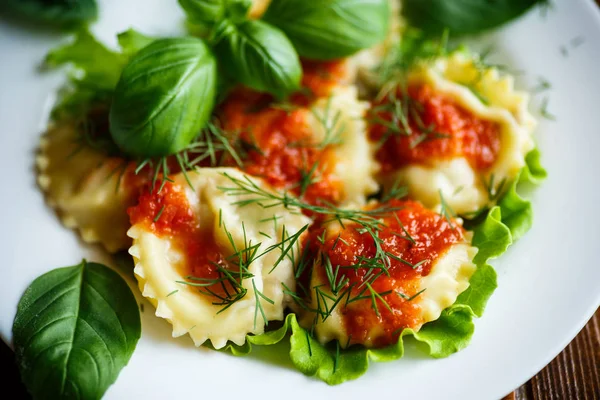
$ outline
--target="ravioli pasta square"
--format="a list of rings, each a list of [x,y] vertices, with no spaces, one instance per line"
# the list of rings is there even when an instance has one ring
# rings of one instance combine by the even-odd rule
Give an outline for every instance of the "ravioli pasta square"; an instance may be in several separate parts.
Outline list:
[[[138,205],[130,210],[132,226],[128,233],[134,243],[129,251],[135,261],[135,272],[142,294],[157,307],[156,315],[173,323],[173,336],[180,336],[188,333],[198,346],[209,340],[215,348],[223,348],[229,341],[242,346],[248,334],[261,335],[269,321],[283,320],[284,310],[290,301],[283,288],[295,289],[294,261],[300,257],[305,231],[311,220],[296,211],[280,206],[265,208],[257,204],[240,205],[233,201],[224,188],[233,187],[232,178],[250,182],[262,190],[272,191],[267,185],[234,169],[227,168],[205,169],[188,172],[189,184],[184,176],[178,175],[159,192],[142,196]],[[245,197],[241,195],[238,202],[243,202]]]
[[[38,183],[46,195],[47,201],[57,212],[66,227],[76,229],[84,241],[90,243],[101,243],[110,253],[128,248],[131,242],[126,233],[129,227],[129,221],[126,210],[136,203],[139,187],[144,185],[146,181],[143,176],[138,176],[134,173],[135,165],[126,161],[120,157],[110,157],[105,152],[86,145],[82,136],[83,125],[71,120],[64,120],[53,124],[41,140],[39,154],[36,160],[38,171]]]
[[[389,93],[373,110],[389,107],[399,100],[395,96],[409,96],[408,102],[425,110],[416,117],[409,115],[411,130],[406,136],[401,134],[386,136],[387,126],[377,122],[371,124],[371,137],[375,140],[385,141],[377,156],[382,165],[381,183],[389,191],[396,183],[408,186],[409,194],[431,208],[440,207],[443,201],[455,212],[462,215],[472,213],[493,205],[515,179],[525,164],[526,155],[534,148],[532,132],[536,122],[527,109],[528,95],[514,90],[514,80],[510,77],[501,77],[496,69],[477,66],[477,59],[464,52],[457,52],[432,62],[417,64],[407,75],[408,94]],[[376,118],[382,119],[397,118],[392,113],[375,111]],[[399,122],[391,122],[400,130],[404,129]]]

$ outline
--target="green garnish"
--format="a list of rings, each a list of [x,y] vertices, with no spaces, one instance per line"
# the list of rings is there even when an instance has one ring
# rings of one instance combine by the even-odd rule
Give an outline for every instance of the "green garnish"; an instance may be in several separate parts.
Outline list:
[[[500,26],[519,17],[535,6],[545,6],[549,5],[549,0],[418,0],[404,0],[402,6],[403,14],[411,25],[421,29],[429,35],[436,35],[448,29],[453,36],[481,33]]]
[[[344,0],[311,1],[301,0],[272,0],[263,18],[266,21],[281,29],[289,38],[297,50],[299,55],[307,59],[322,60],[330,60],[349,56],[363,49],[371,47],[384,40],[388,32],[390,13],[388,0],[372,0],[366,1]]]
[[[70,0],[66,1],[32,0],[5,0],[0,6],[0,11],[8,12],[16,16],[30,20],[34,22],[38,22],[63,28],[77,28],[82,24],[96,19],[98,14],[98,8],[96,0]]]
[[[35,279],[27,289],[19,302],[12,330],[16,357],[23,381],[34,399],[57,399],[66,398],[99,399],[117,378],[121,370],[128,362],[140,337],[141,332],[140,313],[137,302],[127,283],[117,272],[103,265],[83,260],[79,265],[55,269]]]
[[[114,93],[110,111],[110,129],[112,138],[123,152],[137,158],[164,157],[184,150],[192,141],[209,120],[215,99],[217,77],[216,62],[210,50],[202,40],[193,38],[170,38],[156,40],[136,54],[124,68]]]

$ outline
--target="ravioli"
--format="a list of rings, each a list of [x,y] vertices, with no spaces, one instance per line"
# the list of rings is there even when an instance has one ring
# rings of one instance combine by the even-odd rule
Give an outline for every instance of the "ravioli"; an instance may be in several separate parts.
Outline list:
[[[57,212],[66,227],[76,229],[85,242],[102,244],[110,253],[126,249],[132,244],[126,234],[129,224],[126,209],[135,204],[139,190],[147,181],[143,176],[135,176],[135,165],[121,158],[108,156],[105,151],[94,148],[85,141],[82,130],[89,129],[76,121],[66,120],[51,126],[40,142],[40,149],[36,161],[38,169],[38,184],[44,192],[48,202]]]
[[[156,315],[170,321],[173,326],[173,336],[190,335],[197,346],[210,341],[215,348],[222,348],[230,341],[238,345],[245,344],[247,334],[262,334],[269,321],[282,320],[289,298],[284,293],[284,284],[291,290],[295,289],[294,264],[300,255],[305,232],[311,221],[296,210],[278,206],[265,208],[255,203],[243,205],[252,195],[231,195],[225,188],[234,188],[233,178],[252,183],[262,190],[272,191],[268,185],[233,168],[204,168],[188,172],[190,185],[182,174],[173,176],[173,183],[167,182],[160,192],[142,194],[138,205],[130,209],[132,228],[127,232],[134,242],[129,252],[134,257],[136,277],[143,295],[156,306]]]
[[[342,347],[359,344],[369,347],[382,347],[395,343],[403,329],[412,329],[418,331],[423,324],[437,319],[443,310],[453,304],[460,293],[468,288],[470,279],[476,268],[472,261],[477,251],[470,243],[470,234],[461,227],[459,220],[449,220],[413,201],[393,201],[383,206],[388,210],[381,215],[382,223],[376,237],[364,231],[363,226],[347,223],[342,227],[339,223],[329,223],[323,231],[313,228],[312,250],[317,260],[303,279],[309,283],[309,290],[302,293],[308,304],[296,305],[303,326],[307,329],[313,329],[318,340],[323,344],[336,339]],[[384,254],[386,258],[378,258],[378,250]],[[376,209],[372,204],[368,209]]]
[[[230,134],[236,132],[246,152],[239,165],[246,173],[264,178],[268,183],[279,190],[286,190],[313,204],[325,201],[329,203],[342,205],[353,204],[365,204],[367,197],[379,190],[375,177],[379,166],[374,161],[374,149],[367,138],[366,125],[363,119],[369,104],[359,100],[356,87],[339,83],[345,80],[345,66],[337,62],[332,63],[313,64],[305,72],[305,87],[310,88],[311,95],[307,98],[302,92],[292,99],[292,103],[284,106],[273,102],[268,96],[241,89],[234,93],[222,104],[218,113],[223,129]],[[228,165],[235,165],[231,159]]]
[[[440,207],[443,200],[455,213],[467,215],[494,204],[524,166],[526,154],[535,147],[531,134],[536,122],[527,110],[528,98],[527,94],[515,91],[512,77],[501,77],[496,69],[479,67],[476,61],[465,53],[459,52],[428,65],[417,66],[408,76],[410,102],[415,102],[421,110],[409,116],[410,133],[406,131],[399,121],[392,122],[397,131],[377,122],[371,123],[371,137],[380,147],[377,157],[382,164],[381,180],[387,191],[396,184],[407,185],[411,196],[431,208]],[[392,121],[396,116],[391,112],[376,113],[376,118]],[[375,107],[388,107],[399,99],[389,100],[389,96]]]
[[[343,192],[342,205],[365,205],[368,196],[378,191],[378,185],[374,178],[378,170],[378,166],[374,159],[374,149],[367,137],[364,117],[368,107],[367,103],[358,100],[357,88],[353,86],[341,86],[333,89],[330,97],[318,100],[311,110],[310,121],[317,141],[322,143],[326,138],[328,131],[338,131],[339,141],[332,146],[334,169],[333,173],[342,184]]]

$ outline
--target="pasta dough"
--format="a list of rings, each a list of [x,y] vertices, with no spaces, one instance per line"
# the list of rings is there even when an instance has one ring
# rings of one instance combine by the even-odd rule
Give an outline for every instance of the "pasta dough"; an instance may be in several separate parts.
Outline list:
[[[374,160],[374,148],[367,138],[366,127],[364,116],[368,106],[366,102],[359,101],[356,86],[339,86],[333,89],[330,97],[318,100],[314,106],[310,121],[315,137],[315,143],[322,142],[326,133],[325,128],[339,132],[339,143],[333,146],[335,158],[334,174],[341,182],[344,195],[341,205],[364,205],[368,196],[378,191],[378,185],[374,178],[378,170],[378,165]],[[319,122],[316,117],[327,120],[325,123]]]
[[[306,329],[314,329],[315,335],[322,344],[337,339],[343,348],[356,343],[371,347],[380,347],[396,342],[402,329],[409,328],[418,331],[423,324],[438,319],[444,309],[453,304],[460,293],[468,288],[470,279],[476,268],[472,261],[478,250],[470,245],[471,234],[463,230],[457,219],[449,223],[444,218],[414,202],[395,202],[390,206],[398,211],[381,217],[385,225],[378,233],[381,249],[389,254],[387,267],[371,263],[376,254],[371,235],[353,233],[352,225],[346,224],[343,229],[339,223],[329,223],[317,243],[319,250],[310,278],[309,306],[297,307],[297,312],[302,316],[301,323]],[[416,256],[420,263],[411,261]]]
[[[289,299],[284,295],[282,283],[292,290],[295,286],[294,271],[294,260],[300,255],[302,239],[287,241],[281,247],[282,237],[291,238],[306,228],[310,220],[297,211],[280,206],[264,208],[256,204],[240,205],[235,202],[247,200],[248,196],[241,195],[230,196],[221,188],[234,186],[231,178],[245,180],[247,176],[235,169],[229,168],[204,169],[189,172],[190,187],[182,175],[173,176],[174,183],[166,185],[163,190],[183,196],[185,204],[177,207],[190,207],[183,214],[193,216],[201,231],[207,232],[203,239],[193,236],[184,248],[178,245],[182,233],[158,234],[155,229],[155,216],[145,222],[136,222],[127,233],[135,241],[130,250],[135,262],[135,273],[143,295],[156,305],[156,316],[169,320],[173,325],[173,336],[180,336],[188,333],[198,346],[209,340],[215,348],[223,348],[229,340],[241,346],[245,341],[247,334],[262,334],[267,321],[283,320],[283,313]],[[211,242],[215,243],[219,253],[230,263],[235,264],[235,252],[248,258],[250,247],[256,245],[257,254],[265,253],[247,265],[247,275],[239,283],[246,294],[225,308],[217,298],[200,292],[200,287],[189,285],[199,280],[189,279],[187,269],[195,261],[189,250],[190,246],[198,246],[198,253],[203,254],[212,251],[208,247]],[[259,180],[252,178],[252,182],[267,191],[272,190]],[[158,215],[158,221],[170,212],[171,204],[167,204],[164,214]],[[285,253],[281,249],[290,245],[292,249]]]
[[[514,80],[510,77],[501,77],[496,69],[488,68],[483,70],[477,66],[476,61],[464,52],[458,52],[449,57],[438,60],[432,64],[418,67],[409,75],[409,83],[413,85],[427,84],[435,91],[451,99],[459,106],[481,120],[499,125],[500,147],[495,162],[490,167],[483,170],[475,170],[465,157],[458,155],[448,159],[432,157],[425,163],[414,163],[399,168],[380,177],[387,191],[397,182],[408,186],[410,195],[432,208],[439,207],[442,199],[457,213],[464,214],[475,212],[493,203],[503,189],[508,187],[507,182],[511,182],[525,165],[525,156],[535,147],[531,134],[536,122],[527,110],[528,95],[514,90]]]
[[[38,183],[46,195],[48,203],[56,210],[65,226],[77,230],[85,242],[102,244],[109,252],[115,252],[129,247],[131,242],[126,233],[130,225],[126,210],[135,203],[140,182],[133,172],[135,166],[118,157],[108,157],[103,151],[97,150],[81,142],[80,126],[72,121],[63,121],[51,127],[41,140],[39,154],[36,159],[39,174]]]
[[[335,63],[323,66],[333,79],[320,79],[318,66],[313,65],[311,75],[306,75],[315,89],[311,91],[318,97],[294,99],[288,109],[283,109],[269,97],[241,88],[222,103],[218,114],[225,131],[233,136],[237,135],[249,148],[239,164],[241,168],[250,175],[259,176],[276,189],[288,191],[310,203],[326,202],[343,205],[354,204],[365,204],[367,197],[378,190],[375,175],[378,167],[374,160],[374,150],[367,137],[366,126],[363,118],[369,104],[359,100],[356,87],[339,83],[332,75],[340,71]],[[258,104],[263,106],[248,110],[248,104]],[[235,165],[231,159],[228,165]]]

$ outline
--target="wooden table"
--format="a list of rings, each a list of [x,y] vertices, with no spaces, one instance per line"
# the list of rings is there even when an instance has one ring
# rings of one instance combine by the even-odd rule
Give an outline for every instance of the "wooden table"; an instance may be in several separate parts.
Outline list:
[[[553,361],[527,383],[508,396],[503,400],[600,400],[600,308],[585,327],[563,352],[558,355]]]

